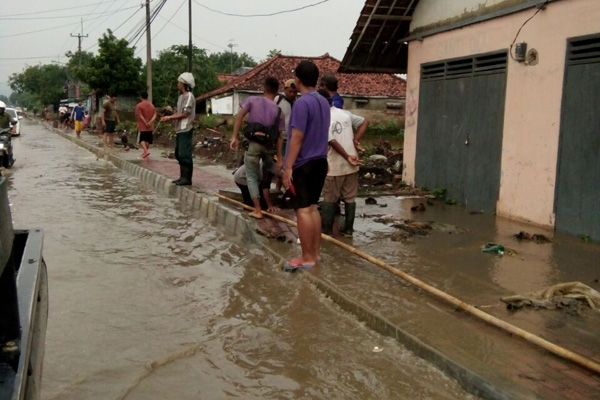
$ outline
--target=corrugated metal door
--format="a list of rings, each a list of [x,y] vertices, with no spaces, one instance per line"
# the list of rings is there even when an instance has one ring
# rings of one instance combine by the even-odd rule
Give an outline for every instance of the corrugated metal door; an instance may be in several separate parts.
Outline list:
[[[600,241],[600,35],[593,35],[568,40],[563,98],[555,209],[557,230],[572,234],[585,235],[596,241]]]
[[[491,212],[495,211],[500,185],[500,170],[506,79],[507,53],[503,51],[494,53],[437,62],[422,65],[420,91],[415,180],[418,186],[446,189],[447,196],[464,204],[470,209],[482,210]]]

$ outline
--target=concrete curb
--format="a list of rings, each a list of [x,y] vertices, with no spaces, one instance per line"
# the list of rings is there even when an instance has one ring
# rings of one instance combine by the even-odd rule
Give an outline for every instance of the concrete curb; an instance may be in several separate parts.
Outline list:
[[[439,351],[389,321],[378,313],[348,296],[324,279],[308,273],[301,273],[301,276],[314,286],[343,310],[352,314],[369,327],[378,333],[396,340],[419,357],[433,364],[447,375],[457,381],[469,393],[491,400],[516,400],[513,395],[500,389],[479,375],[454,361]],[[137,178],[150,188],[168,196],[178,198],[192,210],[218,227],[232,239],[246,243],[252,243],[260,246],[283,265],[284,259],[277,252],[268,246],[268,241],[256,234],[252,221],[247,219],[238,211],[219,203],[218,198],[209,194],[195,191],[186,187],[176,186],[166,177],[132,162],[124,160],[113,154],[106,154],[105,158],[121,170]],[[47,127],[61,136],[99,156],[103,154],[102,150],[56,128]]]

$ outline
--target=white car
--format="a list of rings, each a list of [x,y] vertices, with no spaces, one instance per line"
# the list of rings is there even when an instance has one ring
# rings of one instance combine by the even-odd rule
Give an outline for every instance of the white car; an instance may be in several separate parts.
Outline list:
[[[10,136],[20,136],[21,132],[21,126],[20,121],[23,117],[19,115],[18,114],[17,110],[13,108],[6,108],[5,111],[13,119],[17,121],[17,123],[15,126],[15,130],[13,134]]]

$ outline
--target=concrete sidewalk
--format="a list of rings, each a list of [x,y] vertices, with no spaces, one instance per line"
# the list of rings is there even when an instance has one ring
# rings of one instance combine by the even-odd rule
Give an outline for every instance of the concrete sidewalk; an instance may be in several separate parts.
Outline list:
[[[410,207],[424,200],[388,197],[378,200],[388,207],[367,206],[360,199],[355,237],[347,242],[495,316],[600,363],[600,313],[589,310],[579,315],[558,311],[536,310],[507,311],[498,297],[542,289],[554,283],[578,280],[598,290],[600,246],[557,235],[532,226],[487,215],[470,215],[462,208],[437,202],[427,206],[427,213],[413,214]],[[323,244],[324,263],[303,275],[344,309],[352,313],[379,332],[393,337],[461,382],[469,390],[486,398],[563,399],[600,399],[600,377],[472,318],[364,261],[333,245]],[[268,219],[257,221],[247,219],[247,223],[270,239],[266,242],[269,249],[285,259],[297,255],[300,249],[295,243],[297,231],[287,225]],[[235,189],[231,172],[221,166],[199,161],[195,167],[192,190],[211,194],[221,190]],[[149,159],[141,160],[141,151],[114,151],[114,156],[171,179],[177,178],[179,173],[177,162],[163,156],[155,146]],[[396,229],[377,220],[384,215],[398,219],[433,220],[439,224],[427,237],[415,237],[393,242]],[[545,234],[553,239],[549,244],[522,243],[514,240],[511,235],[522,230]],[[515,255],[502,257],[481,253],[480,246],[490,241],[499,242],[516,251]],[[98,136],[83,132],[81,142],[97,148],[101,143]],[[291,218],[294,214],[287,210],[282,213]]]

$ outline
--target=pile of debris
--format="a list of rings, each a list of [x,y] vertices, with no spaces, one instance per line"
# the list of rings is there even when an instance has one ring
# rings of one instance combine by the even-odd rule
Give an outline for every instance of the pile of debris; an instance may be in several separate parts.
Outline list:
[[[373,150],[373,154],[364,156],[361,160],[362,164],[359,171],[360,185],[361,190],[368,192],[395,191],[406,186],[402,179],[403,150],[399,149],[393,150],[389,141],[382,140],[377,144]]]

